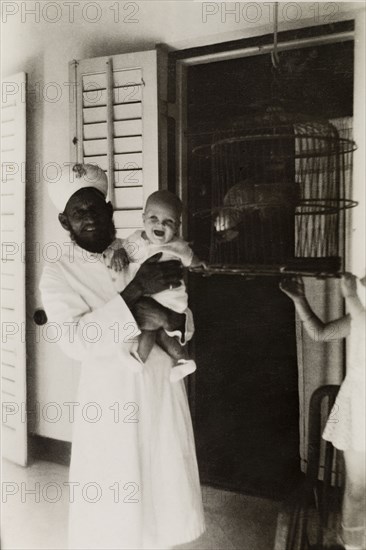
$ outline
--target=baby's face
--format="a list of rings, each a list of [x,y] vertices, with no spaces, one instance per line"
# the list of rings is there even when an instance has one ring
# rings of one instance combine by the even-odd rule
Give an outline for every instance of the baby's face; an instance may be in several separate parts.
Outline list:
[[[144,226],[147,237],[154,244],[159,244],[157,245],[165,244],[171,241],[176,234],[179,227],[179,219],[175,210],[169,206],[158,202],[154,202],[147,205],[146,209],[143,215]]]

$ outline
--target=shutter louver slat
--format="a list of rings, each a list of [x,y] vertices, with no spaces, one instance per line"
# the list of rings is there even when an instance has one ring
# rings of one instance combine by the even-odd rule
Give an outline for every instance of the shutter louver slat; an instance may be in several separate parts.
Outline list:
[[[7,341],[2,342],[1,347],[2,352],[7,351],[12,352],[10,353],[14,354],[16,350],[16,342],[14,338],[15,337],[10,337],[5,340]]]
[[[8,151],[7,151],[2,150],[1,155],[1,160],[2,164],[7,163],[14,163],[14,150]],[[16,169],[19,167],[15,164]]]
[[[5,195],[1,192],[1,214],[12,214],[15,210],[16,206],[15,195]]]
[[[114,215],[114,220],[117,228],[137,228],[142,226],[142,209],[138,210],[115,210]]]
[[[128,103],[116,105],[113,108],[114,121],[130,120],[135,119],[139,119],[142,117],[141,102],[134,103]],[[85,124],[93,124],[99,122],[106,122],[107,118],[107,109],[105,105],[101,107],[89,107],[83,109],[83,119]]]
[[[114,114],[114,121],[137,119],[142,118],[142,109],[141,102],[137,102],[135,103],[131,103],[121,104],[114,106],[113,110]]]
[[[142,152],[142,136],[136,136],[136,137],[114,138],[114,150],[115,154],[128,153],[138,152]]]
[[[2,392],[5,398],[3,398],[3,406],[6,407],[6,402],[10,402],[9,406],[13,408],[14,396],[15,398],[14,388],[14,384],[13,384],[3,379],[1,381],[2,388]],[[10,430],[16,432],[17,429],[16,420],[13,415],[7,415],[6,424],[3,420],[2,424],[2,428]],[[4,432],[4,436],[5,434],[7,432]]]
[[[126,239],[130,234],[139,229],[141,229],[141,225],[140,223],[137,227],[119,228],[116,229],[116,236],[121,239]]]
[[[136,169],[142,169],[142,153],[127,153],[125,154],[114,155],[114,170],[116,171]],[[84,155],[84,160],[90,163],[98,164],[103,170],[108,171],[108,162],[107,155],[101,156],[89,156]]]
[[[15,128],[14,119],[10,119],[6,121],[2,120],[1,123],[1,134],[2,138],[9,136],[14,136],[15,134]]]
[[[6,178],[9,180],[5,182],[2,182],[1,187],[1,195],[2,197],[14,195],[15,193],[15,191],[14,180],[10,180],[10,178]]]
[[[134,152],[138,152],[142,151],[142,137],[127,137],[125,138],[117,138],[113,139],[114,149],[114,154],[120,154]],[[103,155],[108,153],[108,149],[107,138],[84,141],[84,156],[92,156]]]
[[[115,188],[115,208],[120,209],[143,209],[143,192],[142,188],[136,187],[138,188],[129,188],[125,189],[121,188]]]
[[[113,88],[113,103],[114,105],[140,102],[142,97],[141,85],[132,85],[123,87]],[[103,106],[107,106],[107,94],[106,89],[101,89],[99,90],[90,90],[83,93],[83,108],[89,108]]]
[[[143,175],[141,169],[135,169],[131,170],[127,170],[115,171],[114,175],[115,179],[115,188],[122,187],[128,187],[143,186]]]
[[[13,277],[13,273],[8,273],[1,270],[1,288],[7,289],[9,288],[13,288],[14,282],[12,278]],[[6,345],[6,341],[5,341],[1,344],[3,345],[5,343]]]
[[[8,379],[15,380],[16,378],[16,354],[5,349],[1,349],[2,359],[2,376],[3,376]]]
[[[15,276],[15,262],[6,261],[2,261],[0,262],[1,266],[1,276],[4,277],[4,276],[13,277]],[[3,241],[2,239],[2,243],[5,243],[5,238]],[[13,280],[12,285],[14,285],[14,281]]]
[[[127,68],[122,70],[114,70],[113,75],[113,86],[118,87],[123,87],[127,86],[140,85],[142,81],[142,72],[140,68]],[[106,89],[106,82],[105,73],[99,72],[99,73],[83,75],[83,89]]]
[[[15,123],[14,122],[16,118],[16,114],[15,105],[13,104],[11,105],[3,105],[1,111],[1,122],[2,124],[6,124],[11,122]]]
[[[1,291],[1,295],[2,307],[6,308],[15,309],[16,303],[15,294],[15,290],[13,289],[6,289],[2,288]]]
[[[1,147],[2,153],[6,151],[9,151],[14,152],[16,146],[14,133],[13,135],[4,134],[6,135],[2,135],[1,143]]]
[[[14,365],[6,364],[5,359],[2,365],[2,375],[5,379],[10,380],[16,382],[16,370]],[[15,362],[15,357],[13,357],[13,362]],[[2,349],[2,356],[4,352]]]
[[[1,223],[1,227],[2,231],[15,231],[16,227],[15,213],[4,213],[2,214]]]
[[[141,119],[131,119],[133,120],[118,121],[113,123],[114,133],[114,138],[125,137],[129,137],[142,136],[142,123]],[[107,122],[99,122],[101,123],[89,124],[84,124],[84,140],[99,139],[106,138],[107,126]]]
[[[6,308],[3,306],[1,306],[1,315],[2,319],[6,319],[6,322],[11,323],[15,323],[17,318],[16,312],[12,309]]]

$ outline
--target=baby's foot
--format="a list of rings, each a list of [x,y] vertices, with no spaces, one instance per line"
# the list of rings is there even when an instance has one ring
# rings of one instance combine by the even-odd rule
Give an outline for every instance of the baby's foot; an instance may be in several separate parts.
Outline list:
[[[170,381],[174,383],[182,379],[186,376],[192,373],[196,370],[196,364],[194,360],[179,359],[177,365],[172,368],[170,375]]]

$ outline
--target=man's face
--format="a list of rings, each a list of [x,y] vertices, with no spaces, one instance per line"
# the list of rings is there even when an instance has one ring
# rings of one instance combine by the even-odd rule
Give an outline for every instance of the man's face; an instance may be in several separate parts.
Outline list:
[[[70,234],[71,239],[84,249],[90,252],[95,252],[102,253],[111,243],[115,237],[115,229],[113,221],[113,208],[111,203],[106,203],[102,194],[97,190],[93,188],[84,188],[75,193],[69,200],[63,213],[58,216],[61,224]]]

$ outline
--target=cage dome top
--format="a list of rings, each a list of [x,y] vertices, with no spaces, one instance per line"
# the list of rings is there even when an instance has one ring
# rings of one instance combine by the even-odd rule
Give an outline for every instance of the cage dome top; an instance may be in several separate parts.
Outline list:
[[[268,106],[263,110],[257,110],[231,121],[224,126],[212,133],[210,147],[212,152],[217,148],[233,142],[241,143],[257,141],[273,147],[277,154],[283,158],[287,157],[298,158],[305,157],[312,158],[327,155],[338,155],[353,152],[356,148],[355,142],[347,136],[343,135],[331,121],[304,114],[287,111],[280,105],[273,104]],[[204,147],[200,149],[204,152]]]

